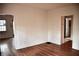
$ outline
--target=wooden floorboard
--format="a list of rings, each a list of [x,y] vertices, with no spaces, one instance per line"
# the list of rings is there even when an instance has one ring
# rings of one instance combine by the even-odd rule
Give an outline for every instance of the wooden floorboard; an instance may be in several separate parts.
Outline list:
[[[52,43],[53,44],[48,44],[46,43],[34,46],[22,49],[18,50],[17,51],[17,55],[20,56],[79,56],[79,51],[72,49],[72,41],[68,41],[70,42],[64,43],[64,44],[60,46]]]

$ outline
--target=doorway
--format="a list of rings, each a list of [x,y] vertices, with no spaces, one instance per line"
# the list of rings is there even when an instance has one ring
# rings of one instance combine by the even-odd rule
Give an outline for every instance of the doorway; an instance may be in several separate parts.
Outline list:
[[[72,35],[72,31],[73,23],[73,15],[68,15],[70,16],[62,16],[61,19],[61,42],[62,44],[68,42],[68,41],[72,41],[72,37],[71,39]]]

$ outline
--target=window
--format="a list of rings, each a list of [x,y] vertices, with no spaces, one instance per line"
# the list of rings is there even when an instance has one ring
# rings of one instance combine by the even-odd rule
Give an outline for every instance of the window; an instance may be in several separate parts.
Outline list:
[[[5,31],[6,31],[6,20],[0,20],[0,32]]]

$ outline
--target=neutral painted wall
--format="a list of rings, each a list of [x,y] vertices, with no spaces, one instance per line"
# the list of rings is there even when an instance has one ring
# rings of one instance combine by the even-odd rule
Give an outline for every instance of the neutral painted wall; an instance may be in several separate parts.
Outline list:
[[[2,12],[3,8],[3,4],[0,4],[0,15]]]
[[[53,10],[49,10],[48,13],[48,38],[49,42],[56,43],[54,44],[59,44],[60,46],[61,42],[61,16],[74,15],[73,24],[73,30],[72,34],[73,46],[71,46],[75,49],[79,49],[79,35],[78,37],[79,33],[79,22],[78,24],[79,20],[79,14],[78,7],[72,6],[68,7],[65,7]]]
[[[79,16],[78,18],[79,15],[78,8],[77,8],[74,6],[65,7],[57,9],[53,10],[55,9],[47,11],[45,10],[34,8],[29,8],[31,7],[24,5],[26,4],[6,4],[3,9],[3,13],[1,14],[10,14],[14,15],[14,27],[15,37],[13,41],[15,48],[18,49],[27,47],[32,46],[34,45],[43,43],[48,41],[53,43],[58,44],[60,45],[61,43],[61,16],[74,15],[73,30],[72,36],[73,44],[73,48],[75,49],[79,49],[79,41],[78,37],[79,33],[78,30],[79,32],[79,26],[78,28],[79,22],[78,24],[79,20]]]
[[[15,48],[18,49],[27,47],[39,44],[47,42],[48,38],[47,29],[47,12],[44,10],[33,8],[28,7],[24,4],[7,4],[4,6],[3,13],[3,14],[7,14],[14,15],[14,28],[15,32],[14,30],[15,34],[15,37],[13,41]]]

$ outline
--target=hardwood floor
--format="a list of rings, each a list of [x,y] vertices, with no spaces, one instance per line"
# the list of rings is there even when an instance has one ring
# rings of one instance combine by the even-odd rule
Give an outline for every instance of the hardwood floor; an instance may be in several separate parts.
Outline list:
[[[18,56],[79,56],[79,51],[74,50],[70,47],[72,47],[72,41],[70,41],[60,46],[52,43],[53,44],[48,44],[46,43],[34,46],[22,49],[18,50],[17,53]]]

